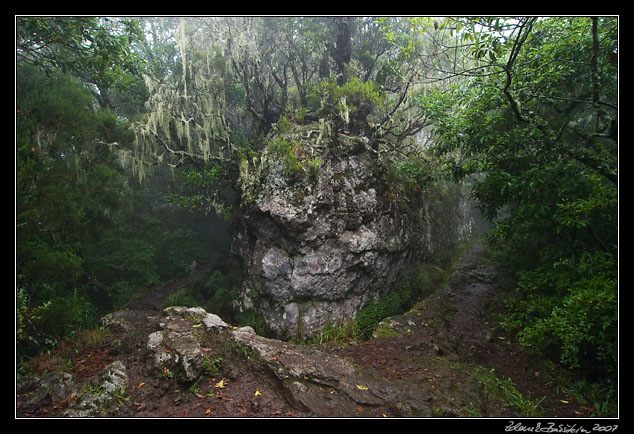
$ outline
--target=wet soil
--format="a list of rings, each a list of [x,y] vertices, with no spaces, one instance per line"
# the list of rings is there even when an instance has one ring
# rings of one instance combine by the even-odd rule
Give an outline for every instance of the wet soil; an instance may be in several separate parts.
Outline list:
[[[408,399],[405,409],[388,408],[387,415],[400,416],[466,417],[505,417],[530,416],[571,418],[588,416],[593,410],[578,404],[573,396],[557,390],[554,366],[527,351],[495,324],[502,307],[494,279],[496,270],[483,259],[484,248],[476,243],[463,257],[453,273],[446,287],[418,304],[409,313],[384,320],[375,332],[375,339],[360,344],[336,349],[338,354],[378,377],[391,379],[397,387],[414,389],[413,393],[431,409],[431,415],[423,404],[416,406],[416,399]],[[522,410],[513,407],[498,386],[497,380],[511,381],[524,400],[535,403],[534,414],[522,414]]]
[[[527,352],[495,325],[501,307],[493,267],[483,260],[483,247],[476,243],[464,256],[444,288],[416,305],[409,313],[384,320],[377,330],[375,337],[367,342],[319,346],[320,350],[335,354],[347,360],[360,370],[383,384],[384,393],[397,397],[384,406],[355,406],[349,417],[515,417],[521,414],[502,396],[496,381],[510,379],[526,400],[539,401],[540,417],[586,418],[593,410],[577,403],[574,397],[557,390],[551,366]],[[162,286],[131,302],[126,311],[134,332],[124,345],[106,342],[74,355],[69,372],[74,376],[76,384],[98,372],[114,360],[120,360],[125,364],[129,381],[120,416],[133,418],[178,417],[254,417],[258,418],[324,416],[311,414],[292,405],[278,382],[270,373],[245,365],[224,366],[216,374],[203,377],[196,383],[184,386],[155,374],[150,374],[142,357],[148,334],[148,318],[159,313],[167,296],[203,276],[213,268],[211,264],[184,278]],[[36,405],[27,405],[30,391],[17,394],[16,417],[56,417],[69,405],[67,401],[42,400]]]

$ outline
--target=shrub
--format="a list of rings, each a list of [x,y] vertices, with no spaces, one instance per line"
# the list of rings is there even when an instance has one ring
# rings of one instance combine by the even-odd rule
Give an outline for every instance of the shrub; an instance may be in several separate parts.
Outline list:
[[[309,159],[307,163],[308,173],[311,179],[316,180],[318,177],[320,169],[321,169],[322,163],[321,159],[317,157],[312,157],[314,158]]]
[[[562,365],[572,369],[577,369],[587,374],[604,376],[615,374],[617,363],[617,283],[615,269],[611,256],[599,253],[587,255],[578,263],[559,263],[555,268],[541,267],[529,272],[521,273],[517,286],[520,300],[510,304],[511,312],[503,324],[507,329],[515,331],[521,343],[541,351],[547,355],[559,360]]]
[[[286,116],[282,115],[279,119],[276,125],[276,129],[278,133],[284,133],[289,131],[292,126],[291,122]]]
[[[185,287],[180,289],[174,293],[169,296],[166,302],[166,307],[173,306],[195,307],[199,307],[200,305],[199,301],[194,297],[190,288]]]
[[[303,168],[295,150],[291,143],[281,138],[278,138],[270,142],[268,149],[269,153],[274,160],[280,161],[285,172],[293,178],[296,178],[303,174]]]
[[[222,315],[228,312],[236,295],[236,291],[233,287],[228,277],[227,277],[220,271],[216,270],[207,281],[204,286],[204,288],[206,295],[206,302],[205,306],[207,311]]]
[[[372,81],[364,82],[355,77],[339,87],[333,79],[322,81],[309,90],[307,97],[309,108],[318,112],[319,116],[334,116],[343,118],[353,132],[362,131],[367,125],[367,117],[374,111],[381,108],[384,98],[379,85]]]
[[[235,315],[235,319],[237,324],[242,327],[249,326],[253,328],[258,335],[263,336],[267,336],[268,332],[268,328],[264,319],[260,314],[253,310],[245,310],[247,311],[240,312]]]
[[[420,264],[412,273],[407,281],[403,284],[383,294],[376,300],[371,301],[362,309],[356,315],[355,320],[358,330],[359,336],[365,339],[369,338],[373,330],[381,320],[387,317],[404,313],[408,309],[419,299],[430,294],[440,287],[446,276],[445,271],[433,265],[427,264]]]

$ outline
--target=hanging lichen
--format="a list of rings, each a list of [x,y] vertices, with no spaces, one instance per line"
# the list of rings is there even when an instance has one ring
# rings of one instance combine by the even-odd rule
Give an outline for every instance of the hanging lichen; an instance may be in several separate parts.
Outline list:
[[[186,98],[187,95],[187,64],[186,55],[187,41],[185,31],[185,19],[181,16],[177,35],[177,42],[178,48],[180,52],[182,64],[182,77],[184,89],[184,94]]]
[[[215,48],[207,42],[199,41],[195,48],[189,46],[196,40],[188,34],[186,19],[182,17],[175,37],[181,60],[182,70],[180,75],[175,74],[160,81],[150,76],[144,76],[144,81],[150,95],[146,104],[148,111],[144,118],[134,125],[135,136],[132,167],[141,181],[152,167],[160,162],[176,167],[191,159],[207,162],[211,160],[222,161],[230,160],[233,149],[230,140],[230,128],[225,118],[226,108],[225,88],[226,62],[218,60],[222,55],[222,50]]]

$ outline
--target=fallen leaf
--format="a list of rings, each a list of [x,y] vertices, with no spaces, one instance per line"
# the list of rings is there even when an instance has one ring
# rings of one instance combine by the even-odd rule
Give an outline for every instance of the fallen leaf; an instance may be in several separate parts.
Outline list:
[[[368,387],[360,385],[356,385],[356,387],[360,390],[368,390]]]
[[[221,382],[216,383],[214,387],[217,388],[224,388],[224,383],[225,379],[223,377],[223,379],[219,381]]]
[[[213,349],[211,348],[203,348],[201,349],[205,352],[211,351]]]
[[[192,325],[192,327],[201,327],[202,325],[203,324],[200,323]]]
[[[254,396],[261,396],[261,392],[258,390],[256,390],[254,394]]]
[[[141,388],[141,387],[146,383],[142,382],[138,384],[137,389]]]
[[[211,409],[209,408],[205,411],[205,415],[209,415],[211,413]]]
[[[570,402],[565,400],[560,400],[562,403],[567,404]]]

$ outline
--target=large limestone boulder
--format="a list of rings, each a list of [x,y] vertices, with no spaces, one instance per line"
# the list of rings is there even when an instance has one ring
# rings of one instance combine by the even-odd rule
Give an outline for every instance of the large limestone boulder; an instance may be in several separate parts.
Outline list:
[[[258,161],[246,159],[241,166],[241,186],[242,192],[240,225],[233,242],[234,253],[246,260],[245,281],[236,304],[237,308],[255,310],[261,315],[275,336],[285,339],[299,335],[310,335],[331,323],[337,323],[352,318],[370,300],[387,291],[412,268],[412,264],[441,252],[460,237],[469,218],[456,199],[442,222],[425,192],[399,190],[386,174],[389,163],[378,161],[369,149],[368,138],[339,135],[336,145],[322,133],[305,126],[282,138],[293,145],[284,155],[271,151],[271,145]]]

